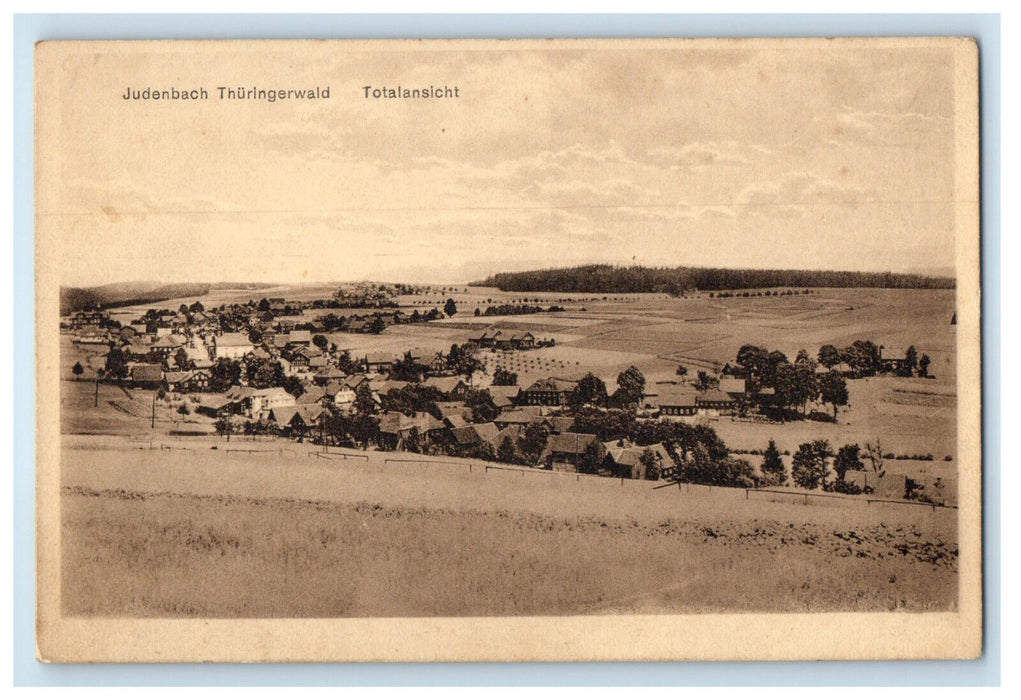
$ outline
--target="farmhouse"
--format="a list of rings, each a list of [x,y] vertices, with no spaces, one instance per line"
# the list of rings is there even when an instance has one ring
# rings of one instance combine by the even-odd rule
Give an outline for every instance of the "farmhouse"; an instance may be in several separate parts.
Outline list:
[[[295,405],[295,398],[285,390],[279,387],[251,390],[246,399],[245,404],[249,417],[255,419],[266,419],[270,411],[275,408]]]
[[[670,416],[691,416],[697,413],[697,392],[691,386],[671,386],[660,389],[657,401],[661,415]]]
[[[366,355],[364,362],[366,371],[372,373],[385,373],[390,371],[394,365],[395,359],[392,353],[380,352],[373,352]]]
[[[420,438],[427,443],[432,442],[440,432],[444,429],[443,425],[428,413],[420,413],[413,417],[410,417],[398,412],[389,411],[382,414],[380,418],[380,445],[385,449],[402,450],[409,439],[417,432]]]
[[[545,379],[541,379],[535,382],[526,389],[522,390],[517,398],[520,405],[559,406],[567,403],[568,396],[578,385],[577,381],[556,378],[552,377]]]
[[[581,463],[587,451],[594,444],[596,449],[600,463],[605,458],[606,448],[595,435],[578,433],[562,433],[551,437],[541,459],[547,468],[557,470],[575,470]]]
[[[136,364],[131,367],[129,382],[131,386],[136,388],[157,389],[162,385],[163,379],[162,367],[157,364]]]
[[[443,395],[451,399],[463,399],[468,391],[468,385],[459,377],[454,376],[452,377],[428,377],[422,382],[422,386],[435,388],[440,391]]]
[[[660,443],[648,446],[622,445],[617,442],[603,443],[607,451],[603,466],[615,475],[633,479],[645,479],[647,475],[647,465],[643,463],[642,457],[647,450],[652,454],[654,463],[662,477],[673,471],[673,461],[665,447]]]
[[[727,393],[719,389],[712,389],[696,395],[696,402],[697,412],[702,415],[718,416],[733,411],[735,403],[734,399]]]
[[[502,334],[501,331],[490,328],[480,333],[468,337],[468,341],[484,348],[493,348]]]
[[[484,423],[480,424],[473,424],[455,428],[451,430],[454,441],[459,445],[465,447],[482,443],[486,443],[496,450],[499,444],[497,440],[500,431],[494,423]]]
[[[214,338],[214,355],[216,359],[224,358],[233,359],[240,359],[254,351],[254,346],[245,333],[225,333]]]
[[[325,414],[324,408],[317,405],[292,405],[274,407],[268,412],[267,419],[281,428],[285,434],[294,435],[304,435],[317,426],[320,420]]]
[[[909,364],[907,349],[902,347],[889,347],[881,345],[879,348],[880,364],[881,369],[886,372],[899,372]]]
[[[188,371],[166,372],[164,376],[164,384],[168,390],[181,393],[200,392],[208,391],[211,379],[210,373],[205,370],[196,370],[192,371]]]

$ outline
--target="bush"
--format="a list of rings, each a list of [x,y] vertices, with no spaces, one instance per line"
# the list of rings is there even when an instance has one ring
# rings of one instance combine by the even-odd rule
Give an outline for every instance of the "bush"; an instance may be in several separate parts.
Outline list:
[[[178,406],[177,412],[182,415],[190,415],[191,411],[187,403],[183,402]]]

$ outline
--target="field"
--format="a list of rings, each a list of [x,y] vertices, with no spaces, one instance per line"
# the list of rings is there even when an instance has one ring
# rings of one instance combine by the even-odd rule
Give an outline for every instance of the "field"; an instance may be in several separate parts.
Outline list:
[[[119,437],[65,437],[63,481],[63,603],[66,614],[149,616],[386,616],[567,614],[739,611],[951,610],[956,604],[957,551],[953,511],[875,504],[867,508],[815,498],[810,505],[751,499],[741,489],[655,488],[655,484],[529,471],[467,469],[468,463],[385,463],[383,454],[370,452],[370,460],[311,457],[293,443],[234,443],[238,447],[264,452],[228,453],[222,440],[172,440],[167,450],[140,449]]]
[[[211,421],[157,406],[153,428],[152,393],[100,385],[97,403],[94,383],[74,381],[69,368],[80,358],[89,375],[103,360],[62,340],[61,378],[63,603],[67,614],[157,616],[565,615],[616,612],[947,610],[957,606],[956,511],[818,498],[798,498],[708,487],[656,488],[657,484],[531,471],[496,471],[454,460],[444,465],[388,462],[374,451],[347,459],[310,457],[309,446],[287,441],[231,442],[215,438],[171,439],[172,432],[210,430]],[[746,342],[784,351],[791,359],[801,347],[814,356],[821,344],[846,345],[859,338],[891,347],[912,345],[932,358],[933,379],[881,377],[850,381],[850,405],[840,410],[838,422],[757,423],[727,418],[704,418],[732,449],[761,450],[770,438],[792,453],[805,440],[824,438],[837,445],[881,441],[884,452],[934,455],[933,462],[889,461],[888,468],[957,476],[954,292],[901,290],[816,290],[812,295],[713,299],[704,294],[680,299],[659,295],[504,294],[496,290],[460,287],[401,299],[402,309],[433,308],[452,296],[461,313],[439,322],[391,327],[379,336],[331,333],[332,340],[357,355],[372,350],[403,351],[414,346],[444,350],[488,325],[556,340],[555,347],[520,353],[484,353],[488,371],[504,365],[525,385],[543,376],[577,377],[591,370],[614,388],[617,373],[633,363],[653,382],[674,379],[678,363],[693,372],[722,367]],[[202,301],[208,306],[262,296],[315,298],[331,291],[330,289],[217,290]],[[481,318],[472,311],[496,303],[537,303],[565,306],[559,313]],[[124,319],[145,309],[121,309]],[[160,304],[172,309],[189,298]]]

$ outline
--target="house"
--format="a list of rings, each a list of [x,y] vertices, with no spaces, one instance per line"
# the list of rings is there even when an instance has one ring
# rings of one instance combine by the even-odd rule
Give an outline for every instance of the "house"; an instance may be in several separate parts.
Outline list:
[[[164,375],[164,384],[169,391],[181,393],[202,392],[208,391],[211,380],[211,374],[205,370],[196,370],[192,371],[184,371],[166,372]]]
[[[500,431],[494,423],[483,423],[481,424],[472,424],[461,427],[453,428],[451,431],[452,437],[457,444],[463,447],[467,447],[481,443],[485,443],[491,446],[495,452],[499,445],[497,439]]]
[[[424,373],[439,373],[447,371],[447,367],[446,360],[442,352],[428,350],[416,347],[408,351],[407,356],[416,367]]]
[[[229,408],[232,404],[231,400],[222,394],[201,394],[190,397],[195,409],[196,413],[214,418],[229,414]]]
[[[304,435],[318,427],[320,419],[326,414],[322,406],[305,404],[301,405],[278,406],[270,409],[267,415],[267,420],[277,425],[285,434],[294,435]]]
[[[661,476],[668,476],[673,472],[674,462],[666,448],[660,443],[647,446],[630,445],[617,442],[608,442],[603,444],[607,451],[603,466],[617,476],[634,479],[645,479],[647,475],[647,465],[641,460],[646,450],[650,451]]]
[[[428,413],[419,413],[415,416],[410,417],[398,412],[388,411],[380,415],[380,445],[385,449],[402,450],[415,433],[427,444],[435,440],[444,429],[443,425]]]
[[[161,365],[157,364],[148,364],[140,363],[130,367],[129,383],[133,388],[155,389],[159,388],[163,382],[163,373]]]
[[[733,412],[735,405],[735,400],[727,393],[719,389],[712,389],[701,393],[696,396],[696,404],[697,412],[701,415],[717,416],[719,415]]]
[[[534,335],[527,331],[523,333],[515,333],[510,336],[510,343],[512,348],[516,350],[529,350],[535,348],[535,339]]]
[[[500,412],[511,408],[515,405],[515,401],[520,393],[521,387],[516,385],[508,386],[493,385],[487,388],[494,405]]]
[[[233,359],[240,359],[254,351],[254,345],[245,333],[224,333],[214,338],[214,355],[216,359],[224,358]]]
[[[386,373],[391,370],[395,362],[395,358],[392,353],[382,352],[374,352],[366,354],[364,361],[366,372],[373,373]]]
[[[719,389],[735,400],[746,396],[746,381],[744,378],[724,376],[720,380]]]
[[[310,405],[315,404],[324,405],[329,402],[332,402],[332,399],[327,393],[326,389],[321,386],[307,386],[305,390],[296,400],[296,405]]]
[[[577,381],[551,377],[538,380],[528,387],[520,392],[517,401],[519,405],[559,406],[567,403],[568,397],[578,385]]]
[[[296,347],[301,346],[308,347],[312,345],[312,336],[310,331],[306,330],[294,330],[289,333],[286,345],[289,347]]]
[[[320,386],[325,386],[334,381],[338,381],[344,378],[344,373],[338,368],[332,366],[328,366],[315,373],[313,379],[315,383]]]
[[[295,398],[285,390],[279,387],[251,390],[247,397],[245,404],[249,417],[255,419],[266,419],[270,411],[275,408],[297,405]]]
[[[697,411],[696,392],[692,386],[669,386],[661,388],[656,402],[659,408],[660,415],[667,416],[690,416],[695,415]]]
[[[547,447],[541,457],[541,462],[549,469],[574,471],[581,465],[587,452],[593,448],[599,464],[602,464],[606,454],[606,448],[595,435],[578,433],[562,433],[550,437]]]
[[[479,333],[469,336],[468,341],[484,348],[491,348],[495,346],[498,338],[502,335],[501,331],[490,328]]]
[[[124,346],[122,349],[125,354],[128,361],[147,361],[153,357],[151,346],[145,342],[141,342],[136,339],[128,345]]]
[[[512,425],[517,425],[523,427],[528,425],[536,419],[541,417],[541,408],[537,406],[525,406],[518,409],[504,412],[497,416],[494,422],[502,429]]]
[[[422,386],[435,388],[444,395],[452,399],[463,399],[466,395],[468,390],[468,386],[460,377],[455,376],[451,377],[428,377],[422,382]]]
[[[348,407],[352,405],[356,398],[356,389],[344,382],[332,382],[326,386],[326,393],[337,407]]]
[[[167,335],[159,338],[156,342],[151,345],[151,353],[154,358],[158,358],[162,362],[168,362],[171,357],[180,349],[184,346],[184,339],[176,335]]]
[[[880,366],[883,371],[898,373],[908,366],[908,352],[906,348],[881,345],[879,348]]]

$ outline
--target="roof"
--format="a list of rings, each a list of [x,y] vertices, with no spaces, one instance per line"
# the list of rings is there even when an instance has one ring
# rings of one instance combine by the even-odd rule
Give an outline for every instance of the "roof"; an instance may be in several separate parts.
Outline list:
[[[306,330],[292,330],[289,335],[288,343],[311,343],[311,332]]]
[[[444,393],[449,393],[455,390],[460,386],[464,385],[464,381],[459,377],[430,377],[425,379],[422,383],[423,386],[433,387]]]
[[[574,422],[574,418],[570,416],[553,416],[548,419],[554,433],[561,433],[569,431]]]
[[[550,437],[547,451],[553,453],[573,454],[578,455],[584,454],[587,447],[594,441],[599,444],[595,435],[578,433],[561,433]]]
[[[553,377],[543,379],[538,380],[524,390],[527,392],[542,392],[546,393],[559,392],[572,392],[578,385],[578,381],[557,378]]]
[[[660,443],[647,446],[632,445],[627,447],[621,447],[615,442],[604,443],[611,458],[616,464],[624,466],[632,466],[636,465],[640,462],[642,454],[647,450],[651,450],[654,454],[658,455],[663,462],[672,463],[672,459],[664,446]]]
[[[163,377],[162,367],[157,364],[137,364],[131,367],[131,378],[133,381],[154,382],[162,381]]]
[[[380,418],[380,432],[384,433],[393,434],[409,431],[413,428],[417,428],[421,433],[440,429],[444,426],[431,415],[427,413],[419,413],[415,416],[411,417],[398,412],[389,411],[382,414]]]
[[[697,402],[733,402],[733,399],[730,395],[719,389],[712,389],[697,395]]]
[[[193,372],[189,371],[167,371],[164,376],[166,383],[176,383],[184,381],[188,379],[192,376]]]
[[[252,346],[252,343],[246,334],[240,333],[225,333],[214,338],[217,347],[239,347]]]
[[[297,398],[297,402],[299,405],[316,403],[324,398],[327,394],[326,389],[318,386],[305,387],[305,391]]]
[[[679,387],[670,386],[659,389],[658,403],[660,407],[667,406],[675,406],[694,407],[696,403],[697,392],[690,386]]]
[[[729,394],[745,393],[746,389],[745,379],[734,377],[723,377],[720,381],[720,390]]]
[[[530,423],[536,417],[540,415],[539,407],[535,406],[529,406],[510,411],[505,412],[499,415],[497,419],[499,422],[508,424],[513,423],[523,425]]]
[[[307,425],[314,424],[324,412],[323,408],[317,405],[290,405],[286,406],[275,407],[269,411],[269,419],[275,422],[279,425],[291,425],[294,421],[296,416],[300,417],[300,423]]]
[[[493,385],[487,388],[493,400],[494,405],[498,407],[512,405],[515,399],[518,395],[521,389],[518,385],[509,386],[505,385]]]
[[[366,362],[371,364],[386,363],[391,363],[395,362],[394,354],[380,351],[378,352],[368,353],[365,358]]]
[[[316,380],[327,379],[342,379],[345,375],[339,368],[332,366],[328,366],[314,375]]]
[[[178,337],[172,334],[159,338],[156,342],[152,344],[152,348],[156,349],[169,348],[176,348],[181,346],[185,343]]]

